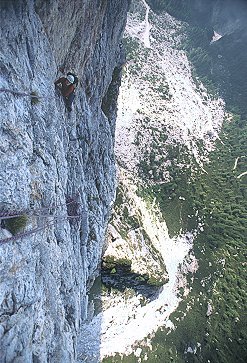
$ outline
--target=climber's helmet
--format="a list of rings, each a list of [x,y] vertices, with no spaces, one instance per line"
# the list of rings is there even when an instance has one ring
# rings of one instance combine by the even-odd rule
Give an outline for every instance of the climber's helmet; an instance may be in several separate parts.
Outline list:
[[[74,82],[74,76],[73,75],[69,75],[66,77],[69,82],[69,83],[73,84]]]

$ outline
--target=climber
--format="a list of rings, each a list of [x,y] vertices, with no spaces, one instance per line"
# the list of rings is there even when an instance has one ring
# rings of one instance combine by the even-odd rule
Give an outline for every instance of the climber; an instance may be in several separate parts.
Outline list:
[[[78,83],[78,78],[74,75],[72,73],[68,73],[66,77],[62,77],[58,79],[58,80],[54,82],[55,86],[55,89],[58,89],[61,93],[63,97],[65,104],[66,107],[69,112],[73,111],[72,110],[71,106],[75,97],[75,89]]]

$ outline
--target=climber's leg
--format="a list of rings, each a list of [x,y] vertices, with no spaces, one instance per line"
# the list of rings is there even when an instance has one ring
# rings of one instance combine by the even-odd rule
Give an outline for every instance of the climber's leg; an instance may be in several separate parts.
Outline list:
[[[72,93],[67,97],[65,99],[65,105],[67,109],[69,112],[72,111],[72,106],[71,108],[74,98],[75,98],[75,94],[74,92]]]

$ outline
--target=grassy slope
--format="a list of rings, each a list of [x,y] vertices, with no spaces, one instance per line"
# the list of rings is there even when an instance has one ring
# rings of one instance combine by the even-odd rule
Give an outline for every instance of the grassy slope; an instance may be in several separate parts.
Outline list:
[[[236,170],[232,171],[236,157],[247,155],[246,139],[247,135],[246,116],[242,114],[234,114],[232,122],[226,121],[222,132],[221,139],[216,146],[216,151],[211,154],[209,163],[206,168],[207,173],[199,172],[191,177],[186,169],[182,170],[176,166],[179,162],[186,163],[188,159],[185,150],[174,150],[170,153],[173,157],[173,162],[170,169],[173,179],[171,183],[144,189],[140,191],[151,202],[154,197],[158,199],[171,234],[177,233],[180,228],[185,229],[193,226],[197,209],[205,224],[205,230],[198,237],[195,243],[195,251],[200,267],[193,283],[193,291],[188,300],[183,302],[180,308],[181,313],[177,312],[173,317],[174,324],[178,326],[175,331],[167,336],[161,332],[157,334],[153,344],[157,347],[148,356],[148,362],[207,362],[228,363],[243,362],[247,361],[247,350],[245,344],[247,336],[246,330],[247,320],[245,309],[247,291],[246,260],[247,253],[246,242],[247,233],[245,224],[247,215],[247,175],[238,180],[237,176],[246,170],[246,157],[240,158]],[[206,77],[206,70],[200,62],[200,58],[193,58],[190,53],[199,54],[198,40],[202,39],[203,33],[197,29],[190,29],[188,35],[199,33],[199,37],[189,38],[186,46],[190,59],[195,66],[195,75],[202,77],[212,93],[216,91],[217,85]],[[184,354],[188,346],[196,346],[196,341],[201,344],[196,354]],[[210,318],[206,316],[208,301],[213,307],[213,312]],[[192,310],[183,318],[187,305],[193,305]],[[237,103],[235,109],[241,109]],[[188,214],[194,216],[188,219]],[[182,196],[185,201],[178,198]],[[178,324],[176,318],[181,320]],[[202,281],[206,284],[203,288]]]
[[[244,141],[247,135],[247,127],[241,128],[234,121],[230,124],[226,124],[222,136],[223,144],[219,143],[217,150],[211,156],[211,161],[207,168],[208,174],[197,174],[187,186],[187,192],[190,196],[191,204],[197,208],[205,221],[205,231],[199,235],[195,243],[195,252],[200,267],[195,277],[192,293],[188,299],[181,304],[180,311],[175,313],[172,319],[177,328],[174,332],[167,336],[159,332],[155,339],[157,349],[149,354],[149,362],[162,362],[167,361],[184,362],[207,362],[207,360],[218,363],[245,362],[247,358],[247,350],[244,344],[247,337],[246,328],[247,320],[245,308],[247,287],[247,280],[245,264],[245,259],[247,254],[246,243],[246,233],[245,224],[247,213],[247,176],[237,180],[236,176],[245,171],[243,161],[239,163],[236,172],[232,170],[236,156],[246,155],[246,147]],[[202,345],[195,355],[184,353],[188,346],[196,345],[198,341]],[[206,316],[208,301],[212,305],[213,311],[210,317]],[[194,306],[184,319],[182,318],[188,305]],[[201,286],[203,280],[206,286]],[[178,324],[177,318],[181,319]]]
[[[221,137],[223,143],[219,142],[216,151],[211,154],[210,162],[206,168],[207,173],[199,172],[191,178],[182,171],[180,176],[177,169],[173,172],[175,176],[173,184],[177,187],[172,191],[174,199],[169,199],[170,193],[168,186],[166,194],[163,189],[161,194],[147,188],[145,192],[150,200],[156,196],[163,200],[163,213],[172,216],[178,205],[183,203],[182,212],[179,213],[183,221],[181,226],[186,225],[188,209],[198,210],[205,223],[205,231],[198,236],[195,242],[195,253],[199,263],[199,269],[192,284],[193,288],[189,297],[180,305],[179,310],[170,317],[177,329],[168,335],[160,330],[153,341],[153,350],[148,352],[148,362],[177,362],[209,362],[226,363],[245,362],[247,358],[247,351],[245,343],[247,336],[246,328],[247,320],[245,307],[247,287],[247,280],[245,262],[245,257],[247,256],[245,223],[247,214],[247,175],[240,179],[236,177],[245,170],[244,158],[240,159],[237,168],[233,171],[234,162],[237,156],[247,155],[245,141],[247,134],[247,127],[239,127],[238,121],[239,117],[235,117],[230,123],[226,121]],[[103,362],[136,362],[134,355],[122,359],[117,356]],[[196,354],[184,353],[188,346],[195,347],[198,342],[201,346],[197,350]],[[208,318],[206,314],[209,301],[213,308],[212,315]],[[177,197],[185,195],[186,200],[181,202]],[[166,198],[171,209],[166,209]],[[188,306],[192,307],[184,318]],[[170,223],[170,228],[174,229],[174,223]]]

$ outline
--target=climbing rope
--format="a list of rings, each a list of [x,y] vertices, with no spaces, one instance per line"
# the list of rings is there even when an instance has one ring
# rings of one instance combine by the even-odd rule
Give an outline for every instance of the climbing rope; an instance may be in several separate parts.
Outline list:
[[[67,198],[67,202],[56,205],[51,206],[38,209],[33,211],[25,212],[19,213],[21,212],[10,212],[6,211],[0,212],[0,220],[9,220],[9,219],[21,217],[25,215],[28,217],[32,216],[36,216],[40,218],[53,218],[53,220],[47,222],[43,226],[34,228],[29,230],[6,238],[0,239],[0,244],[6,243],[12,241],[25,237],[51,226],[57,221],[62,221],[71,220],[76,222],[80,220],[81,216],[77,211],[79,207],[79,203],[75,199],[70,197],[71,198]],[[61,207],[62,206],[66,206],[67,210],[67,215],[62,215],[40,214],[42,213],[49,212],[50,209]]]
[[[39,216],[40,214],[40,212],[48,211],[52,209],[58,209],[59,207],[68,206],[74,203],[75,204],[76,203],[74,199],[70,198],[69,199],[66,203],[55,204],[48,207],[45,207],[34,210],[29,211],[17,212],[4,211],[0,211],[0,220],[9,219],[10,219],[23,216],[24,214],[28,216]]]
[[[3,92],[6,93],[12,93],[13,95],[22,96],[26,96],[37,99],[42,98],[44,98],[44,96],[40,96],[30,93],[21,92],[14,90],[4,88],[0,88],[0,92],[3,93]]]

